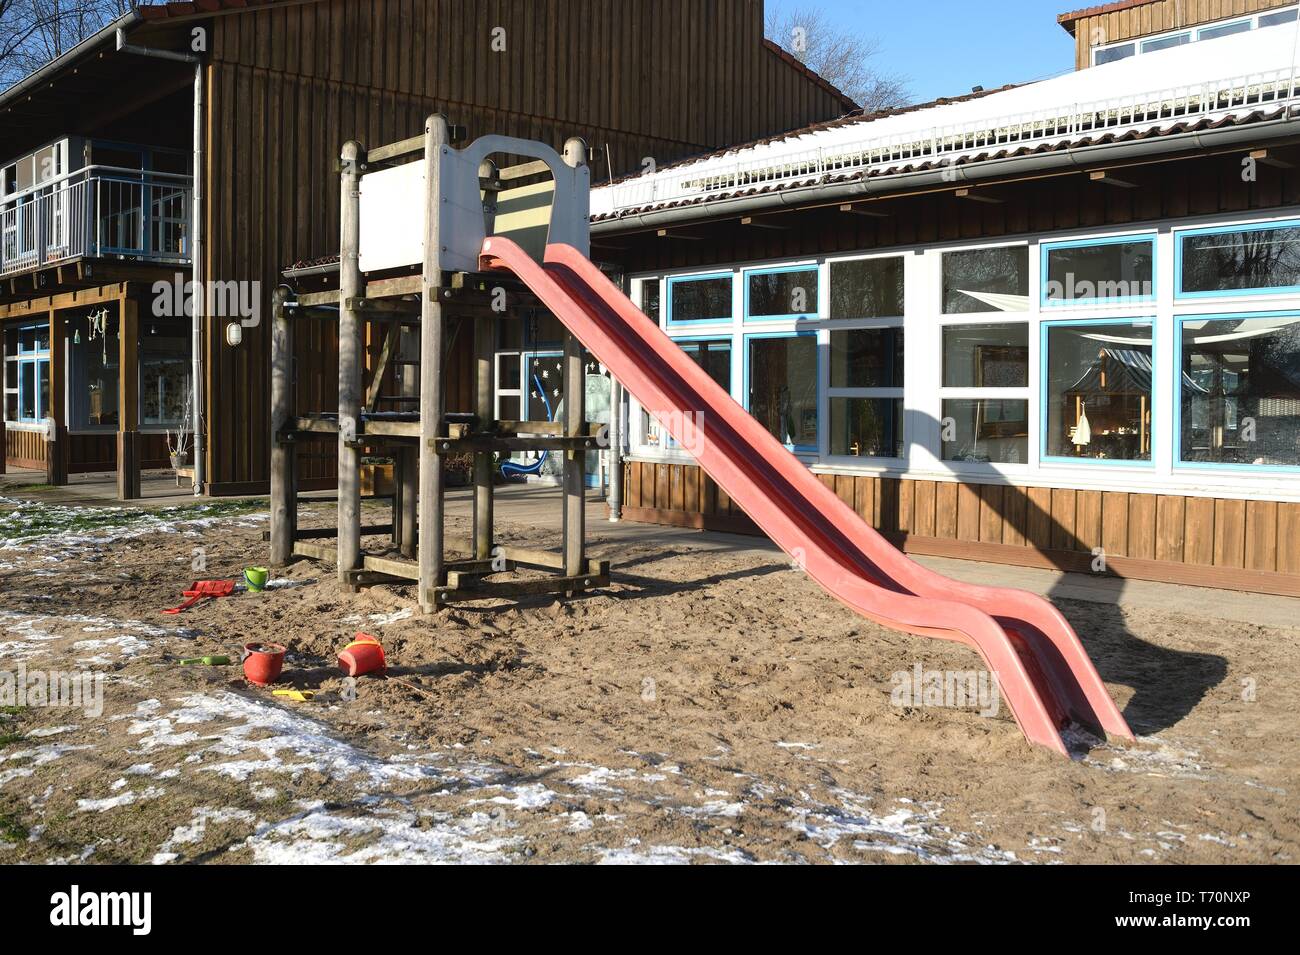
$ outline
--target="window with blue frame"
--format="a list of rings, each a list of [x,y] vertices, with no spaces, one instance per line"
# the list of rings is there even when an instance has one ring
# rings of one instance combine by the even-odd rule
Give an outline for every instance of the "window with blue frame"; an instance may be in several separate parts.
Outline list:
[[[1114,304],[1151,301],[1155,296],[1154,282],[1155,236],[1098,239],[1076,242],[1044,243],[1041,248],[1042,264],[1042,302],[1044,306]]]
[[[1263,314],[1185,317],[1177,320],[1177,350],[1180,366],[1177,432],[1180,464],[1202,466],[1293,467],[1300,465],[1300,314]]]
[[[730,394],[732,379],[732,338],[698,338],[674,339],[675,343],[698,365],[703,368],[711,379]],[[643,411],[643,443],[650,447],[658,447],[679,450],[681,445],[647,413]]]
[[[749,412],[780,441],[800,451],[816,451],[818,444],[818,347],[815,333],[775,333],[745,335],[746,408]]]
[[[733,277],[731,273],[709,275],[670,277],[667,282],[668,289],[667,293],[668,305],[667,323],[670,327],[706,323],[727,323],[733,319]]]
[[[818,312],[819,271],[816,266],[746,271],[745,276],[745,315],[748,320],[784,320],[815,318]]]
[[[1042,368],[1044,413],[1043,458],[1049,460],[1128,462],[1150,462],[1152,458],[1153,348],[1153,326],[1149,320],[1126,321],[1046,322],[1042,324]]]
[[[38,425],[52,411],[50,392],[50,349],[48,324],[8,329],[5,335],[5,418],[9,421]]]
[[[1177,262],[1177,296],[1181,300],[1258,293],[1300,292],[1300,220],[1224,229],[1201,229],[1179,232],[1176,236]]]

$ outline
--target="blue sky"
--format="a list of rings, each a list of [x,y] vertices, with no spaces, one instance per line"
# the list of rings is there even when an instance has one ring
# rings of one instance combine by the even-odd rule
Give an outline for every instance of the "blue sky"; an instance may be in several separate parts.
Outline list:
[[[1057,14],[1088,6],[1100,0],[875,0],[785,0],[785,8],[819,7],[838,23],[876,39],[880,51],[876,59],[882,71],[906,75],[913,102],[966,92],[975,84],[988,88],[1050,76],[1073,68],[1073,40],[1056,22]]]

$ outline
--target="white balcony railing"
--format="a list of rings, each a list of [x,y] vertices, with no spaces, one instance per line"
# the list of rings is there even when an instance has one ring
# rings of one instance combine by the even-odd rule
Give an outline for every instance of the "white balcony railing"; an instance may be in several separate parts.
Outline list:
[[[1087,102],[1067,104],[1011,115],[992,115],[956,125],[921,126],[888,135],[861,138],[797,151],[751,150],[751,159],[742,148],[734,158],[705,159],[665,173],[644,175],[598,190],[593,195],[593,212],[613,211],[685,200],[700,200],[738,191],[823,182],[828,178],[922,162],[947,163],[968,155],[1163,126],[1300,102],[1296,70],[1289,67]],[[866,123],[863,130],[870,133],[873,123]]]
[[[107,258],[181,264],[190,261],[192,180],[189,176],[96,166],[70,173],[0,200],[0,277],[85,257]]]

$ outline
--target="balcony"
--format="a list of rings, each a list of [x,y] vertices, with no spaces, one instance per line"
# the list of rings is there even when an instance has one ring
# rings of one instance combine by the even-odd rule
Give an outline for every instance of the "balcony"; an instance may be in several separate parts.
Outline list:
[[[188,176],[93,165],[8,196],[0,202],[0,278],[84,258],[96,258],[155,263],[184,264],[189,262],[191,234],[192,178]]]

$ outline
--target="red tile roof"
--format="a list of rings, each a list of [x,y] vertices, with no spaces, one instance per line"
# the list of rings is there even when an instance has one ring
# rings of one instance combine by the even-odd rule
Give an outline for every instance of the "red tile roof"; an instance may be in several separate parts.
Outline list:
[[[1113,2],[1106,3],[1061,14],[1057,17],[1058,22],[1069,32],[1073,33],[1075,21],[1087,17],[1120,11],[1153,3],[1158,0],[1113,0]]]

